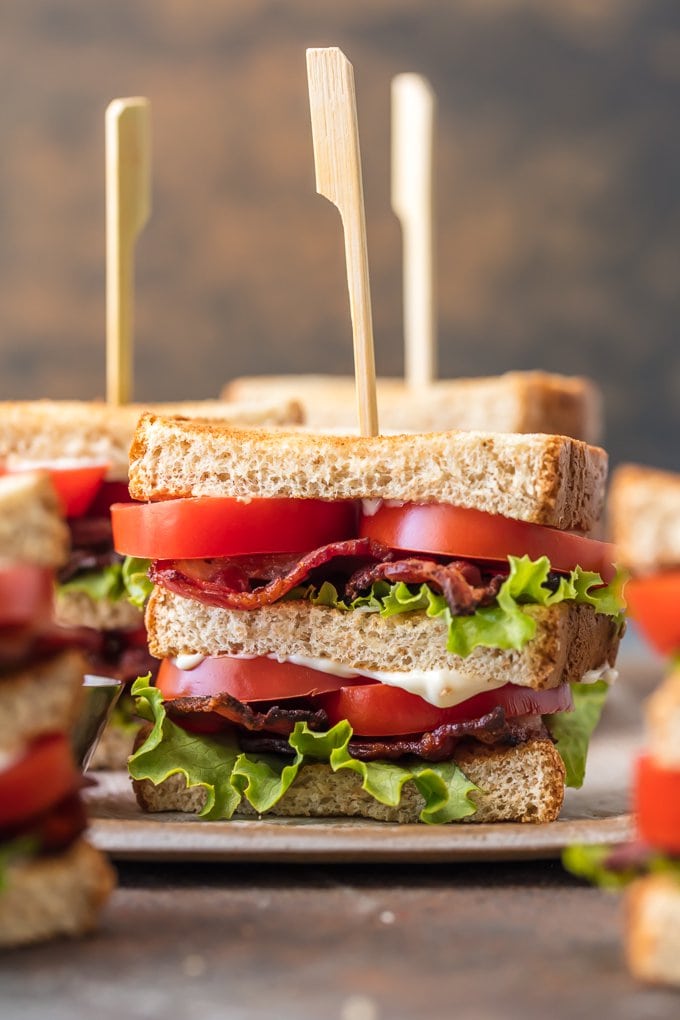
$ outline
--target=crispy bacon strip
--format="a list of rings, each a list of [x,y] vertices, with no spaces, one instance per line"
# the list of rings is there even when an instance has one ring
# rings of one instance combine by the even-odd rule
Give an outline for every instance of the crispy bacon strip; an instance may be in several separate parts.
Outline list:
[[[250,732],[266,731],[285,736],[289,735],[297,722],[306,722],[311,730],[320,730],[329,726],[326,711],[300,708],[291,709],[278,706],[271,707],[265,712],[260,712],[241,702],[224,691],[217,695],[179,698],[164,702],[169,717],[179,718],[196,713],[215,713]],[[284,741],[289,751],[291,747]]]
[[[433,561],[412,557],[391,562],[382,562],[361,568],[351,576],[345,588],[345,598],[350,601],[357,597],[360,593],[369,589],[374,582],[381,580],[418,585],[425,583],[442,593],[453,615],[471,615],[478,607],[492,604],[504,579],[503,575],[495,575],[488,583],[484,584],[479,569],[470,562],[457,560],[444,564]]]
[[[456,746],[463,739],[472,738],[486,744],[501,744],[512,746],[523,743],[530,737],[546,733],[539,716],[507,720],[503,708],[498,706],[490,712],[476,719],[441,725],[433,731],[411,736],[367,739],[351,739],[348,746],[349,754],[356,759],[365,761],[382,760],[396,760],[406,757],[414,757],[433,762],[448,760],[452,757]],[[276,753],[291,756],[293,752],[286,740],[269,734],[258,734],[242,732],[239,736],[239,743],[244,751],[258,753]]]
[[[307,579],[311,571],[335,560],[360,557],[380,561],[386,560],[394,556],[389,548],[380,542],[365,538],[348,540],[327,545],[301,557],[282,574],[274,577],[266,584],[251,591],[247,590],[247,578],[238,562],[233,560],[205,561],[155,561],[151,567],[148,575],[154,583],[187,598],[192,598],[206,605],[228,609],[256,609],[273,604]]]

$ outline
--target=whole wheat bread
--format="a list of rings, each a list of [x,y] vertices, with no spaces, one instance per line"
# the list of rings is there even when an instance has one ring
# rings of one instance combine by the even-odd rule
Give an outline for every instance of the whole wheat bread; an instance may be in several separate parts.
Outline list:
[[[82,681],[87,668],[82,654],[75,650],[68,650],[38,662],[30,663],[13,671],[5,671],[0,682],[0,752],[11,753],[44,733],[70,731],[77,717],[83,694]]]
[[[464,820],[477,823],[506,821],[543,823],[555,820],[561,808],[564,792],[565,769],[561,757],[550,740],[537,738],[515,747],[494,748],[463,741],[452,756],[468,778],[481,789],[473,795],[477,806],[476,813]],[[362,789],[360,776],[348,769],[333,773],[329,765],[317,763],[303,766],[291,787],[280,801],[268,814],[280,816],[311,817],[363,817],[386,822],[416,823],[425,802],[411,782],[404,785],[400,806],[393,808],[381,804]],[[146,780],[132,781],[139,805],[148,812],[179,811],[193,813],[200,811],[205,802],[205,791],[200,788],[186,789],[185,778],[178,773],[157,786]],[[244,800],[236,812],[241,815],[254,815],[252,808]]]
[[[454,669],[466,678],[486,680],[494,687],[499,679],[535,689],[553,687],[564,681],[577,681],[589,670],[615,661],[619,640],[619,627],[612,618],[597,613],[590,606],[562,603],[553,607],[525,607],[537,624],[536,636],[519,651],[477,647],[467,658],[452,655],[446,651],[447,629],[441,618],[428,618],[424,612],[406,613],[383,619],[378,613],[346,612],[298,601],[281,602],[254,612],[214,608],[156,587],[147,605],[146,620],[151,654],[159,658],[191,653],[206,655],[301,656],[334,660],[351,669],[375,671],[398,671]]]
[[[55,620],[62,627],[87,627],[99,630],[138,630],[143,624],[143,615],[142,610],[133,605],[125,598],[117,600],[92,598],[87,592],[77,590],[61,589],[57,592],[55,604]]]
[[[218,423],[165,418],[146,413],[139,422],[130,452],[130,492],[137,500],[157,500],[170,497],[207,496],[250,498],[348,499],[373,498],[412,502],[442,502],[559,528],[590,530],[601,516],[607,470],[607,455],[603,450],[560,436],[460,432],[383,436],[369,438],[241,428]]]
[[[616,545],[619,562],[633,571],[641,573],[680,565],[680,474],[627,464],[621,466],[613,473],[608,506],[609,525],[612,539]]]
[[[116,875],[105,857],[83,840],[79,840],[64,852],[36,857],[10,864],[3,873],[4,883],[0,893],[0,947],[6,948],[23,946],[58,936],[81,936],[96,927],[100,910],[114,888]]]
[[[252,425],[276,426],[302,422],[302,412],[298,401],[282,401],[275,397],[267,402],[230,404],[224,401],[202,401],[155,404],[133,404],[113,407],[101,401],[53,401],[49,400],[0,402],[0,463],[19,459],[29,461],[47,461],[62,458],[102,461],[110,463],[109,478],[123,480],[127,478],[129,446],[138,420],[143,412],[150,409],[159,414],[222,419]]]
[[[421,390],[410,390],[401,378],[378,378],[377,389],[380,423],[383,430],[426,432],[456,429],[527,433],[549,433],[569,436],[591,443],[599,442],[602,432],[602,402],[599,390],[589,379],[536,372],[512,372],[496,377],[440,380]],[[307,424],[314,428],[356,426],[355,380],[350,376],[291,375],[243,377],[233,380],[224,388],[222,396],[229,400],[297,399],[303,404]]]
[[[626,896],[626,954],[630,970],[637,979],[647,982],[680,986],[680,883],[674,876],[658,874],[641,878],[632,885]]]
[[[51,568],[59,567],[67,559],[70,540],[68,528],[62,519],[60,507],[56,493],[47,475],[35,472],[0,476],[0,560]]]

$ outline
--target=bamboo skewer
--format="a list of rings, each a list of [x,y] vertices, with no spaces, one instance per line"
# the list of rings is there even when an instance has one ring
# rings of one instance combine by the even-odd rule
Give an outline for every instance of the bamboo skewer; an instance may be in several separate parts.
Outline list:
[[[407,386],[413,390],[429,387],[436,376],[437,364],[433,259],[433,128],[435,105],[434,93],[426,79],[416,74],[400,74],[392,80],[392,208],[401,222],[403,238],[403,267],[405,374]]]
[[[346,266],[353,333],[356,387],[360,433],[365,436],[379,435],[376,393],[375,363],[364,204],[353,67],[339,48],[307,49],[307,67],[317,191],[338,207],[343,225]]]
[[[108,404],[120,405],[131,401],[133,385],[134,250],[137,237],[149,219],[151,202],[150,173],[150,105],[146,98],[139,97],[112,100],[106,111],[105,124],[106,154],[106,391]]]

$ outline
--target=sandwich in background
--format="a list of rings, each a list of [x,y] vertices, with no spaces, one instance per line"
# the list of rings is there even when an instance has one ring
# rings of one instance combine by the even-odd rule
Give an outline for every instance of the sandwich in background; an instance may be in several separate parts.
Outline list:
[[[133,688],[141,715],[155,724],[130,760],[138,802],[148,810],[200,811],[208,819],[249,812],[304,816],[363,816],[386,821],[552,821],[559,815],[565,784],[581,785],[589,736],[603,705],[622,630],[622,605],[609,545],[584,537],[597,523],[603,504],[608,459],[604,451],[564,437],[457,432],[363,438],[280,431],[275,433],[144,415],[131,448],[130,494],[144,503],[112,507],[115,546],[122,554],[148,558],[154,589],[145,611],[151,652],[163,660],[155,687],[140,679]]]
[[[680,986],[680,674],[676,671],[666,679],[648,700],[646,709],[647,751],[637,762],[634,781],[635,843],[613,849],[602,847],[573,847],[564,852],[564,865],[575,874],[606,888],[617,889],[626,888],[625,934],[626,956],[632,974],[639,980]]]
[[[630,572],[631,576],[626,586],[626,596],[630,615],[651,645],[662,655],[672,655],[680,650],[680,474],[629,464],[619,466],[613,474],[608,506],[609,528],[612,540],[616,546],[619,564]]]
[[[135,563],[115,554],[112,543],[109,509],[111,503],[129,500],[127,488],[128,451],[137,421],[147,405],[134,404],[111,406],[101,402],[40,400],[0,403],[0,466],[12,472],[38,468],[47,469],[63,500],[71,533],[71,552],[58,571],[56,619],[64,627],[87,628],[88,672],[115,677],[127,683],[154,668],[154,661],[148,656],[142,609],[148,582]],[[302,416],[297,403],[227,405],[216,400],[179,403],[151,405],[168,414],[193,415],[270,426],[299,422]],[[124,768],[138,726],[130,718],[128,702],[123,698],[96,752],[93,767]]]
[[[72,756],[70,735],[81,701],[85,659],[64,632],[56,632],[52,623],[53,571],[68,556],[68,530],[61,519],[57,496],[44,474],[0,477],[0,761],[0,947],[20,946],[59,935],[80,935],[95,927],[99,911],[114,886],[114,875],[105,858],[82,838],[87,822],[80,794],[82,778]]]
[[[395,378],[378,378],[377,395],[380,421],[383,429],[400,432],[426,432],[456,429],[565,435],[591,443],[598,443],[602,436],[601,392],[590,379],[535,372],[510,372],[498,377],[439,380],[421,389],[409,388],[403,380]],[[298,400],[304,409],[306,423],[311,429],[337,428],[353,430],[356,423],[355,386],[353,377],[318,375],[241,377],[229,382],[221,393],[225,400]]]

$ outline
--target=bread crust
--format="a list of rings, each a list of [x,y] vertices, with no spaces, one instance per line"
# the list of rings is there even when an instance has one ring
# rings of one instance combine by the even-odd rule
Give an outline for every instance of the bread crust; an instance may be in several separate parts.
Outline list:
[[[0,476],[0,560],[55,569],[67,560],[70,544],[70,536],[68,528],[62,518],[62,511],[55,491],[46,473],[30,473]]]
[[[680,565],[680,474],[625,463],[613,472],[608,508],[608,518],[611,537],[616,545],[619,562],[634,573],[650,572]]]
[[[503,434],[482,432],[459,432],[362,437],[242,428],[221,423],[165,418],[146,413],[140,420],[130,451],[130,491],[135,499],[148,500],[194,496],[221,496],[248,500],[254,498],[347,499],[375,498],[411,502],[437,502],[480,509],[514,519],[565,529],[590,530],[599,518],[603,504],[608,458],[603,450],[560,436]]]
[[[554,821],[558,816],[563,802],[565,771],[561,757],[550,740],[537,738],[515,747],[488,747],[466,741],[460,744],[453,757],[470,780],[481,788],[473,795],[477,805],[477,811],[463,821],[473,823],[496,822],[519,822],[540,823]],[[424,801],[412,782],[404,786],[399,807],[392,808],[378,802],[362,789],[360,776],[348,769],[333,773],[328,764],[316,763],[303,766],[291,787],[280,801],[267,814],[292,817],[360,817],[401,824],[418,822]],[[140,806],[148,812],[174,811],[197,813],[205,804],[205,791],[199,788],[187,790],[183,776],[176,774],[157,787],[147,780],[133,781],[133,787]],[[255,812],[246,801],[236,810],[240,816],[254,816]]]
[[[0,891],[0,947],[6,948],[23,946],[59,936],[80,936],[94,929],[97,924],[100,910],[115,886],[115,873],[104,856],[83,840],[79,840],[62,853],[37,857],[12,864],[7,868],[5,885]]]
[[[31,664],[0,676],[0,752],[11,753],[29,743],[44,732],[70,731],[77,717],[83,697],[83,678],[87,668],[86,660],[78,650],[70,649],[37,663]]]
[[[570,436],[591,443],[599,443],[602,432],[601,396],[597,386],[585,378],[537,372],[511,372],[497,377],[439,380],[420,392],[409,389],[402,378],[379,378],[377,392],[381,429],[388,430],[426,432],[453,429],[479,429],[502,432],[539,432]],[[353,377],[322,375],[240,377],[223,388],[222,397],[229,400],[263,400],[288,397],[299,399],[304,406],[306,421],[311,428],[356,427],[355,382]]]
[[[680,986],[680,882],[672,876],[660,874],[647,876],[636,881],[626,893],[626,955],[631,972],[639,980],[654,983]]]
[[[444,620],[428,618],[423,611],[383,618],[377,613],[345,612],[300,601],[283,602],[255,611],[224,610],[204,605],[156,586],[147,606],[146,620],[151,654],[159,658],[191,653],[206,655],[300,656],[331,659],[351,669],[375,671],[397,671],[454,669],[467,678],[509,682],[538,689],[554,687],[565,681],[580,680],[586,671],[615,661],[620,635],[616,622],[587,606],[562,603],[551,608],[526,606],[527,611],[537,622],[537,635],[520,651],[478,648],[464,659],[446,651],[447,630]]]
[[[48,460],[56,458],[71,458],[104,461],[110,464],[109,479],[127,480],[129,447],[139,416],[148,409],[166,415],[182,414],[190,417],[221,418],[227,421],[274,426],[299,423],[303,420],[301,405],[295,400],[282,401],[275,397],[267,402],[230,404],[224,401],[202,401],[153,404],[132,404],[114,407],[102,401],[53,401],[49,400],[0,402],[0,463],[13,457],[28,460]]]

